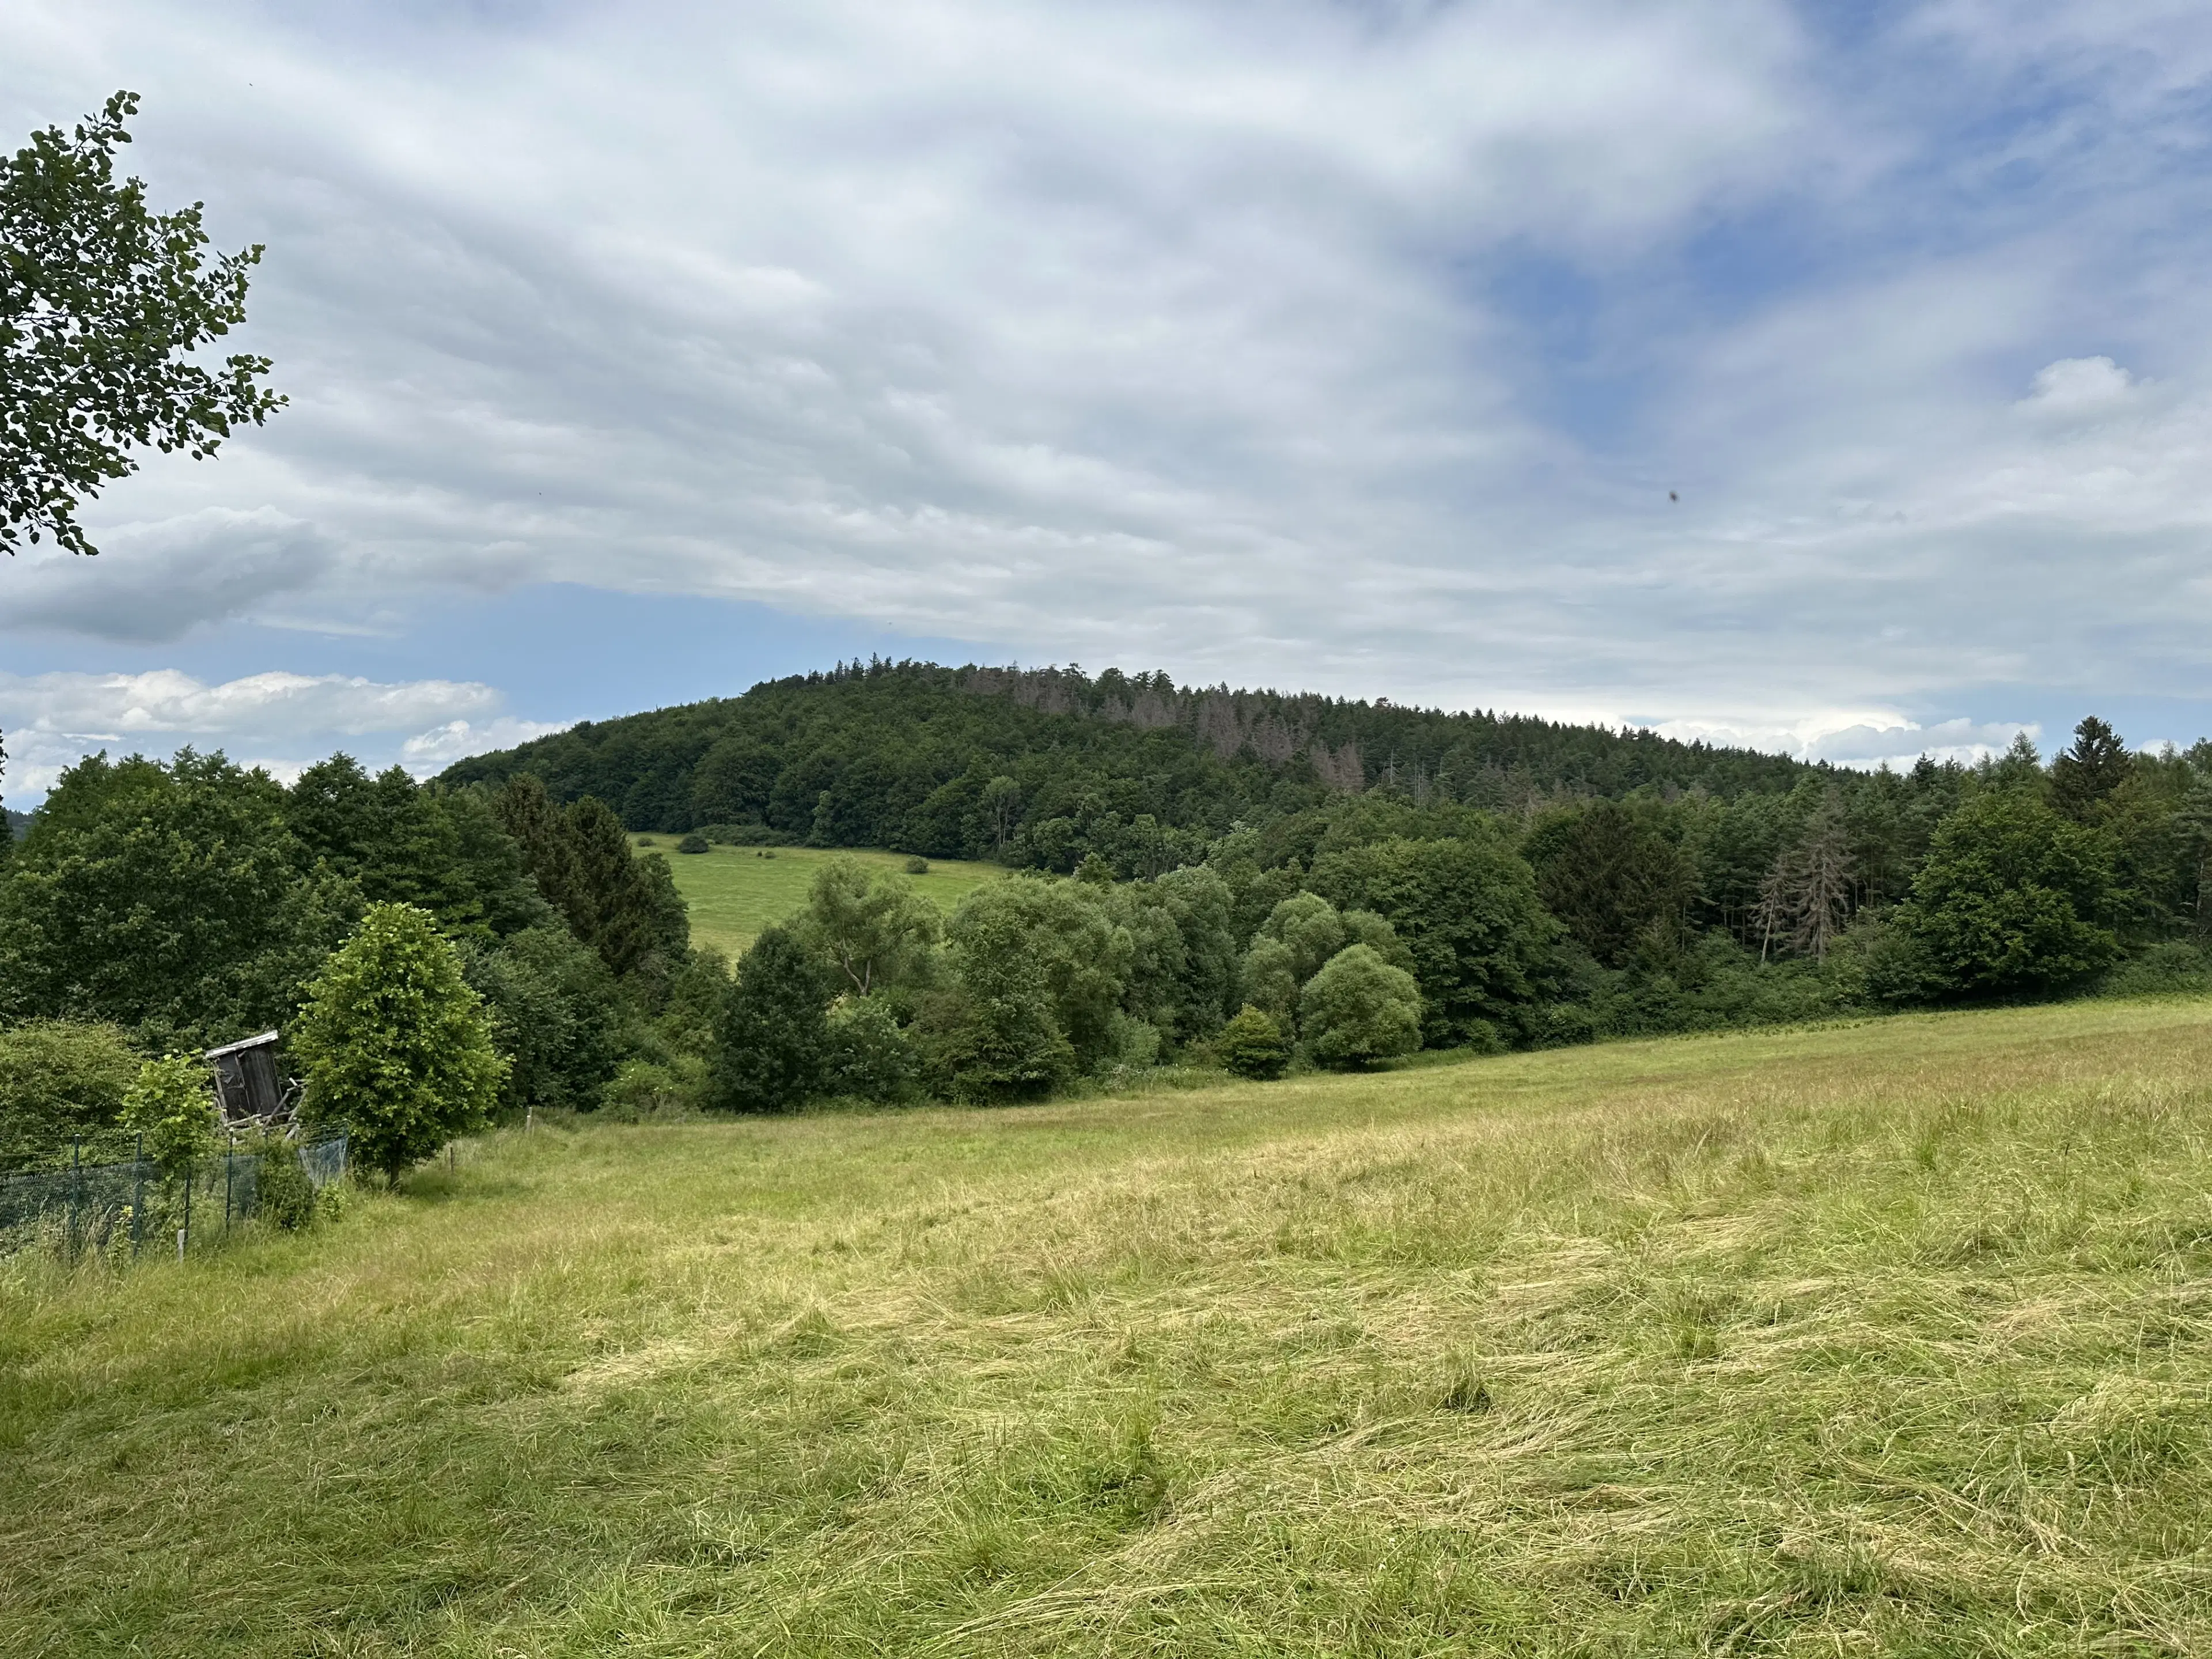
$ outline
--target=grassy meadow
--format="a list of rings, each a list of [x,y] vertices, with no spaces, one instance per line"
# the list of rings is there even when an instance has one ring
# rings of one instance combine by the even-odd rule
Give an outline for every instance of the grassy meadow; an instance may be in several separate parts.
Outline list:
[[[842,856],[902,871],[907,855],[890,853],[791,848],[761,848],[715,846],[705,854],[678,854],[674,849],[678,836],[633,836],[632,843],[665,854],[689,912],[694,941],[719,948],[732,957],[741,953],[760,932],[803,908],[816,869],[827,859]],[[975,887],[1009,873],[1004,866],[985,863],[931,860],[928,874],[910,878],[917,891],[933,899],[947,914]]]
[[[0,1264],[0,1652],[14,1655],[691,1655],[2198,1654],[2212,1640],[2212,1004],[2095,1002],[1504,1056],[1393,1072],[992,1111],[943,1109],[653,1127],[563,1125],[489,1138],[303,1238],[249,1238],[204,1260],[77,1274]]]

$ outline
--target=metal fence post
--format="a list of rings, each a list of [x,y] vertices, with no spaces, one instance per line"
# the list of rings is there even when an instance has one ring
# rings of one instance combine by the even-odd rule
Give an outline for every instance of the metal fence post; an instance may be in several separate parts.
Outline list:
[[[144,1177],[143,1137],[142,1133],[137,1137],[133,1164],[133,1195],[131,1211],[131,1247],[134,1258],[137,1255],[143,1244],[144,1204]]]
[[[235,1152],[227,1151],[225,1154],[225,1201],[223,1229],[227,1236],[231,1222],[233,1175]]]
[[[184,1167],[183,1179],[184,1188],[183,1222],[179,1236],[179,1259],[183,1261],[190,1230],[194,1164],[192,1161],[187,1161]]]
[[[68,1230],[68,1248],[72,1259],[80,1253],[80,1230],[82,1226],[83,1180],[82,1170],[82,1139],[73,1138]]]

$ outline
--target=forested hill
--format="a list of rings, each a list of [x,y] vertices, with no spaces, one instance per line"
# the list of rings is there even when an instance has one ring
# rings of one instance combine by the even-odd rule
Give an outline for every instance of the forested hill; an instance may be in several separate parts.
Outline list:
[[[724,824],[833,846],[880,846],[942,857],[992,856],[1065,871],[1092,850],[1133,873],[1173,866],[1237,822],[1302,811],[1337,793],[1388,788],[1413,798],[1509,810],[1558,797],[1617,797],[1649,784],[1723,796],[1788,790],[1813,769],[1785,757],[1672,740],[1655,734],[1480,712],[1456,714],[1304,695],[1175,686],[1164,673],[1088,677],[1077,669],[1021,670],[878,661],[757,684],[745,694],[603,721],[455,764],[444,779],[456,784],[534,773],[556,799],[602,799],[634,830],[674,832]]]

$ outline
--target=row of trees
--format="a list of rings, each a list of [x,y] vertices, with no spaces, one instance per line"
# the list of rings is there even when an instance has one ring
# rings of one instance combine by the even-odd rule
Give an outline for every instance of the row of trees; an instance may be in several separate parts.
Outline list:
[[[445,776],[455,785],[533,774],[561,800],[592,796],[612,803],[630,830],[679,833],[698,827],[745,825],[823,847],[885,847],[933,857],[993,859],[1066,874],[1095,854],[1126,879],[1203,860],[1207,845],[1234,825],[1319,806],[1335,796],[1380,787],[1413,799],[1507,808],[1555,793],[1614,794],[1643,786],[1717,793],[1790,787],[1808,769],[1785,758],[1674,742],[1654,734],[1279,694],[1177,688],[1164,674],[1084,676],[1079,670],[1012,671],[878,662],[757,685],[745,695],[580,726],[515,750],[459,762]]]
[[[526,779],[500,791],[421,787],[396,769],[372,777],[343,755],[309,768],[290,788],[222,758],[183,751],[171,763],[93,757],[66,773],[17,843],[0,847],[0,1030],[86,1032],[111,1058],[76,1070],[111,1082],[127,1058],[190,1051],[274,1026],[291,1032],[337,952],[380,914],[421,917],[482,1009],[499,1065],[495,1110],[594,1107],[627,1084],[651,1092],[677,1071],[702,1075],[722,964],[691,951],[684,908],[661,860],[635,856],[614,815],[592,800],[558,807]],[[46,1143],[117,1117],[120,1097],[106,1085],[55,1091]],[[29,1156],[20,1116],[6,1158]]]
[[[1923,763],[1906,774],[1809,775],[1781,793],[1639,790],[1620,800],[1547,799],[1510,816],[1386,786],[1237,823],[1170,868],[1132,879],[1095,849],[1064,878],[1042,873],[985,885],[946,919],[900,878],[840,860],[824,867],[804,914],[764,936],[732,975],[714,955],[695,951],[665,863],[633,854],[617,815],[592,797],[562,805],[535,778],[429,787],[333,757],[288,787],[215,757],[86,761],[67,774],[0,867],[0,1023],[20,1031],[71,1021],[147,1057],[295,1023],[343,946],[378,915],[419,916],[480,1008],[496,1066],[495,1109],[685,1106],[756,1109],[821,1095],[1003,1100],[1043,1095],[1079,1078],[1180,1059],[1265,1074],[1290,1064],[1364,1066],[1418,1046],[1495,1048],[1979,997],[2045,994],[2117,972],[2137,983],[2202,976],[2212,854],[2212,748],[2140,756],[2094,720],[2048,768],[2026,744],[1977,768]],[[55,1121],[100,1115],[80,1100]]]
[[[1189,866],[1149,882],[1115,884],[1099,866],[1081,878],[1011,879],[971,892],[947,921],[900,876],[839,859],[821,869],[802,915],[767,932],[742,958],[718,1019],[708,1102],[726,1110],[775,1110],[824,1093],[892,1102],[927,1096],[981,1103],[1039,1097],[1081,1076],[1147,1068],[1170,1054],[1209,1047],[1235,1016],[1264,1056],[1240,1070],[1279,1072],[1296,1052],[1328,1066],[1359,1066],[1419,1046],[1423,1007],[1408,950],[1386,920],[1301,891],[1276,903],[1248,941],[1237,927],[1237,895],[1218,871]]]

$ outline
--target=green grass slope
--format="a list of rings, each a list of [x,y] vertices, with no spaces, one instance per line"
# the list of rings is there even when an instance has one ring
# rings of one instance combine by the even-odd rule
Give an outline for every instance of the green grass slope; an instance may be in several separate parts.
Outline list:
[[[2212,1005],[2100,1003],[1501,1057],[1409,1072],[994,1112],[942,1110],[654,1127],[597,1127],[493,1138],[319,1233],[64,1284],[0,1268],[0,1653],[31,1655],[1370,1654],[2191,1654],[2212,1650]]]
[[[832,851],[793,848],[760,849],[716,845],[705,854],[677,854],[675,836],[633,836],[647,850],[665,854],[690,917],[694,941],[739,955],[760,932],[803,908],[815,871],[829,858],[842,856],[902,871],[906,855],[872,851]],[[963,896],[984,882],[1006,876],[1007,870],[994,864],[932,860],[928,874],[909,878],[917,891],[935,901],[948,915]]]

